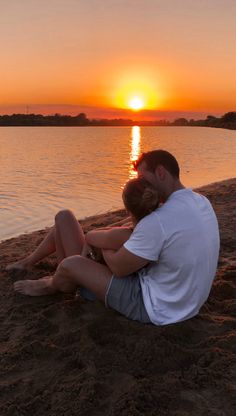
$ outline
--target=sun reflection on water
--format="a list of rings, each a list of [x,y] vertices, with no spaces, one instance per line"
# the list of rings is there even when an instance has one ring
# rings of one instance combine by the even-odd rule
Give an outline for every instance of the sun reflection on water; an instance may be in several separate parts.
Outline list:
[[[133,170],[133,162],[137,160],[140,154],[140,148],[141,134],[141,130],[139,126],[133,126],[131,132],[131,139],[130,144],[131,148],[130,153],[130,159],[129,178],[131,179],[136,177],[137,176],[137,172]]]

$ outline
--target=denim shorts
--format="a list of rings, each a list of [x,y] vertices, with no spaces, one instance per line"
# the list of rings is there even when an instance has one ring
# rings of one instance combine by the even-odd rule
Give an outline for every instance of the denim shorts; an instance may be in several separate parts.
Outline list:
[[[119,278],[115,276],[113,276],[108,287],[105,299],[105,305],[117,311],[131,320],[135,320],[144,323],[151,323],[150,319],[148,315],[144,304],[143,299],[142,291],[139,277],[137,273],[133,273],[127,276]]]

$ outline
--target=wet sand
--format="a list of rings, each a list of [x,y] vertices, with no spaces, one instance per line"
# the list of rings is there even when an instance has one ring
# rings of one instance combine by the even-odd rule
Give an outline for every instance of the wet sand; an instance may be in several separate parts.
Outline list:
[[[28,275],[7,274],[4,269],[7,264],[23,256],[37,246],[48,230],[42,230],[5,241],[0,244],[1,323],[0,332],[1,341],[0,348],[1,359],[0,380],[0,415],[5,416],[80,416],[84,415],[135,416],[147,415],[152,416],[188,416],[234,416],[236,412],[236,223],[236,178],[203,187],[200,191],[211,200],[219,221],[221,237],[221,251],[217,275],[209,298],[197,317],[185,322],[164,327],[145,325],[130,321],[113,311],[105,309],[103,303],[77,300],[71,295],[58,295],[35,298],[25,297],[13,292],[12,286],[13,282]],[[124,210],[88,218],[82,222],[85,230],[110,224],[124,217]],[[57,264],[53,256],[36,265],[29,277],[38,278],[53,272]]]

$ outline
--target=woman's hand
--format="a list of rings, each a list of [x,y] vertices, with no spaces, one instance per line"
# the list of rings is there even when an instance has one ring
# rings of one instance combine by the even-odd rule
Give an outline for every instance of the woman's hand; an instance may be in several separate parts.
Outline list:
[[[92,247],[88,244],[85,242],[83,248],[82,253],[81,251],[81,256],[86,257],[92,258],[92,260],[94,255],[93,252]]]

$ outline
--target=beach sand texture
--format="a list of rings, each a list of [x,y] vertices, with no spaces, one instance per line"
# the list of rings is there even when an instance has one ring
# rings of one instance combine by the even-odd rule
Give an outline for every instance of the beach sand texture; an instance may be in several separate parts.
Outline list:
[[[5,416],[75,416],[89,415],[132,416],[165,416],[169,415],[182,416],[234,416],[236,412],[236,217],[236,178],[201,188],[201,192],[210,199],[216,211],[220,226],[221,238],[221,251],[218,271],[209,299],[197,317],[185,322],[164,327],[145,325],[130,321],[113,311],[106,309],[102,303],[77,300],[71,295],[59,295],[35,298],[25,297],[13,292],[12,283],[23,275],[8,275],[4,270],[6,265],[23,256],[38,244],[48,230],[39,231],[0,243],[1,324],[0,415]],[[125,215],[124,210],[85,219],[82,224],[85,230],[115,222]],[[55,270],[55,257],[50,257],[36,266],[29,277],[38,278]]]

